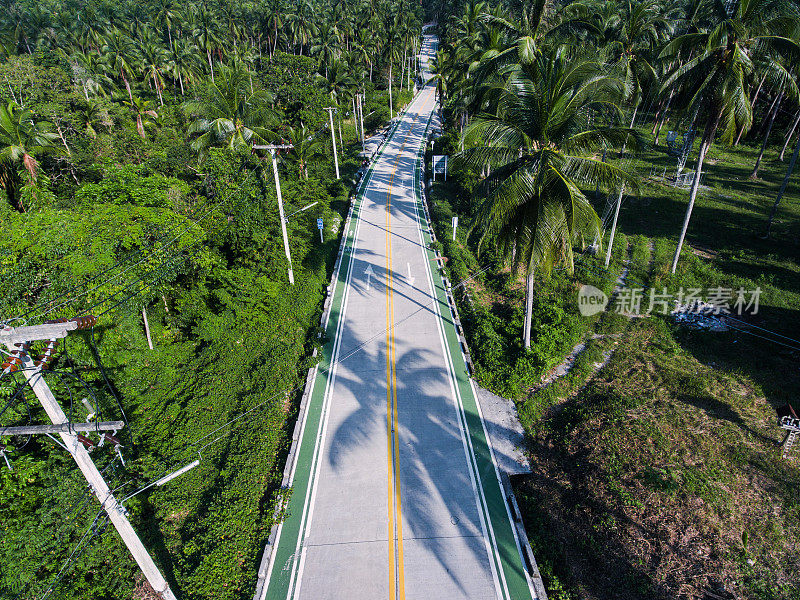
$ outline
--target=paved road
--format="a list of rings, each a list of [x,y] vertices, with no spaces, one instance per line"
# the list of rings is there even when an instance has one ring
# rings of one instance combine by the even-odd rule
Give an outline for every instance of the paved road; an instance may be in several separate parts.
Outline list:
[[[442,282],[429,243],[429,231],[420,200],[422,151],[436,100],[434,85],[424,87],[407,109],[369,173],[346,227],[346,245],[334,286],[330,316],[326,325],[328,342],[313,383],[306,411],[301,415],[296,459],[289,474],[292,493],[286,517],[273,539],[261,599],[340,600],[513,599],[530,599],[533,595],[520,555],[519,544],[498,480],[498,474],[461,351]],[[428,35],[422,53],[432,56],[435,39]]]

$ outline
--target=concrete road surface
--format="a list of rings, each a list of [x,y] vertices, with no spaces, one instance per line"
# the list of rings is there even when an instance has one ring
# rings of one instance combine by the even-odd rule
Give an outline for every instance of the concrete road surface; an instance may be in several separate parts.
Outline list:
[[[405,111],[367,176],[345,231],[346,243],[334,289],[330,314],[326,327],[328,342],[313,381],[306,411],[301,415],[295,458],[288,476],[292,491],[287,516],[271,537],[265,584],[258,592],[257,599],[345,600],[528,599],[534,597],[492,452],[468,374],[434,254],[420,196],[422,156],[430,120],[436,106],[435,84],[425,86]],[[436,40],[427,35],[422,54],[433,56]]]

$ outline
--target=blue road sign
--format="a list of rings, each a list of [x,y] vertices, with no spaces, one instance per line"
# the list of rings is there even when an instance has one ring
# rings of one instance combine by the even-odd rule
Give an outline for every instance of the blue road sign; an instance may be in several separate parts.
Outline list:
[[[323,228],[323,220],[322,218],[318,218],[317,221],[317,226],[319,230],[322,230]]]

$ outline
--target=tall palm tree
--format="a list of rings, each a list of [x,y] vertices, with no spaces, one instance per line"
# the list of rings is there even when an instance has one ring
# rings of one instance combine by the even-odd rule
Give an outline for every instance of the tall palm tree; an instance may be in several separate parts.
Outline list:
[[[284,16],[281,10],[280,4],[280,0],[271,0],[266,8],[265,21],[265,28],[268,32],[267,37],[268,48],[270,56],[274,55],[277,49],[279,35],[278,30],[283,27]]]
[[[721,126],[723,143],[732,144],[739,129],[749,129],[752,122],[752,109],[749,99],[748,76],[758,70],[769,71],[796,96],[797,88],[789,73],[774,56],[778,54],[791,55],[796,61],[800,55],[800,47],[790,39],[782,35],[793,22],[793,10],[788,0],[734,0],[733,5],[715,0],[701,0],[699,9],[708,15],[706,25],[702,31],[681,35],[670,42],[661,52],[661,58],[692,57],[675,69],[663,84],[662,92],[675,86],[678,102],[689,112],[696,115],[696,121],[703,129],[700,148],[691,188],[689,201],[670,272],[675,273],[697,194],[705,158]]]
[[[248,147],[257,142],[266,143],[275,136],[273,132],[276,121],[275,113],[271,110],[272,98],[268,93],[261,91],[251,91],[248,73],[242,70],[222,67],[214,83],[208,82],[199,100],[187,101],[184,105],[185,112],[195,118],[187,133],[195,138],[190,146],[204,158],[211,146],[224,146],[232,149],[244,146]]]
[[[34,182],[38,177],[38,164],[35,155],[52,147],[58,135],[50,132],[51,124],[46,122],[35,122],[30,111],[12,101],[7,103],[0,101],[0,185],[5,191],[8,199],[20,213],[26,211],[18,194],[20,185],[20,170],[25,170]]]
[[[169,46],[172,44],[172,29],[174,24],[178,17],[179,13],[177,7],[178,3],[173,0],[161,0],[157,9],[155,17],[156,22],[161,24],[167,30]]]
[[[338,105],[342,103],[346,94],[356,86],[356,82],[352,79],[348,65],[343,60],[337,59],[333,59],[325,68],[325,76],[318,75],[318,79],[322,86],[329,95],[334,103]]]
[[[499,248],[515,265],[524,267],[527,275],[526,311],[523,338],[525,349],[530,346],[535,271],[547,276],[556,263],[563,261],[571,270],[573,243],[599,237],[601,222],[580,187],[598,184],[609,187],[626,183],[637,186],[634,177],[615,166],[597,159],[593,154],[602,143],[613,144],[636,134],[630,129],[587,124],[592,112],[620,112],[618,103],[624,95],[622,82],[606,74],[598,63],[570,56],[559,50],[536,51],[532,57],[511,69],[504,83],[495,87],[492,111],[478,114],[464,133],[466,149],[460,158],[480,170],[488,164],[491,170],[478,186],[478,215],[473,229],[481,232],[480,245],[495,238]]]
[[[290,141],[293,146],[289,155],[297,162],[298,174],[300,180],[308,180],[308,166],[322,155],[321,148],[324,144],[323,140],[316,136],[311,136],[306,132],[305,125],[301,124],[300,127],[288,127],[288,136]]]
[[[129,78],[135,69],[135,65],[138,59],[136,46],[131,38],[124,32],[117,28],[113,28],[105,37],[100,52],[110,71],[116,74],[123,82],[131,103],[133,99]]]
[[[146,138],[145,121],[149,124],[154,123],[153,119],[158,118],[157,112],[153,109],[151,100],[146,100],[134,95],[133,100],[121,99],[121,103],[127,106],[135,116],[137,131],[142,139]]]
[[[164,87],[163,73],[166,62],[166,53],[159,43],[151,39],[146,39],[141,42],[140,49],[142,73],[157,93],[161,107],[164,105],[162,94],[162,90]]]
[[[174,40],[167,52],[166,72],[173,78],[173,81],[179,84],[181,95],[185,95],[185,87],[194,78],[196,59],[196,49],[194,45],[186,39],[181,38]]]
[[[386,34],[386,38],[384,41],[384,59],[388,64],[388,88],[389,98],[390,118],[394,118],[392,89],[393,71],[393,64],[400,58],[401,46],[401,41],[399,37],[397,25],[398,19],[396,15],[387,17],[386,25],[387,29]]]
[[[198,11],[197,25],[192,34],[197,47],[205,52],[211,76],[213,83],[215,76],[212,56],[216,49],[221,45],[221,41],[215,30],[216,25],[210,12],[203,8]]]
[[[638,110],[643,97],[645,88],[656,79],[656,72],[650,62],[652,50],[671,29],[668,20],[661,14],[661,3],[654,0],[644,0],[637,2],[627,1],[622,3],[621,9],[608,23],[606,34],[610,43],[609,49],[620,78],[626,85],[626,99],[633,109],[630,127],[633,128]],[[624,154],[624,143],[619,155]]]
[[[317,43],[311,46],[310,52],[312,56],[317,56],[319,61],[319,69],[324,69],[326,79],[327,75],[328,64],[339,57],[341,52],[341,47],[339,37],[339,33],[335,25],[331,23],[323,23],[319,28],[317,38]]]

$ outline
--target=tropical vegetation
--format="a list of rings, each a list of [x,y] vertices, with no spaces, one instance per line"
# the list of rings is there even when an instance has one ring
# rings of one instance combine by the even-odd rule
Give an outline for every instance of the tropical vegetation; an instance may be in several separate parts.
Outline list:
[[[787,533],[799,525],[794,508],[800,500],[796,462],[782,458],[776,409],[795,402],[798,379],[792,365],[800,352],[800,252],[800,191],[795,170],[800,116],[798,73],[800,4],[792,0],[574,1],[480,2],[435,1],[426,7],[442,38],[433,74],[442,103],[443,131],[427,155],[451,155],[446,181],[438,177],[428,195],[440,249],[445,256],[478,384],[513,401],[527,437],[523,453],[533,472],[511,478],[550,598],[796,598],[799,592],[789,564],[795,564],[799,546]],[[737,290],[759,290],[761,304],[724,319],[725,331],[687,328],[669,313],[693,291],[730,293],[730,308]],[[606,309],[585,317],[579,310],[578,292],[586,285],[609,297]],[[618,313],[638,293],[641,303],[634,318]],[[665,314],[647,310],[664,297]]]
[[[409,100],[407,59],[420,44],[421,7],[408,2],[189,2],[157,1],[85,2],[4,1],[0,17],[0,261],[0,321],[18,326],[91,313],[99,317],[93,329],[71,335],[57,352],[47,381],[72,420],[123,420],[126,426],[108,438],[91,433],[92,454],[178,598],[252,598],[261,553],[276,515],[274,509],[305,372],[312,365],[319,341],[319,319],[361,158],[361,122],[355,120],[355,94],[363,94],[364,134],[375,133]],[[69,456],[55,438],[4,436],[0,448],[0,598],[152,598],[152,592]],[[48,421],[18,373],[0,378],[0,426]],[[278,167],[296,284],[288,283],[274,177],[268,152],[253,147],[271,144],[291,147],[278,155]],[[148,483],[199,458],[201,465],[163,487],[147,487]],[[341,180],[335,175],[328,107],[333,109]],[[324,220],[324,242],[320,242],[316,219]]]

